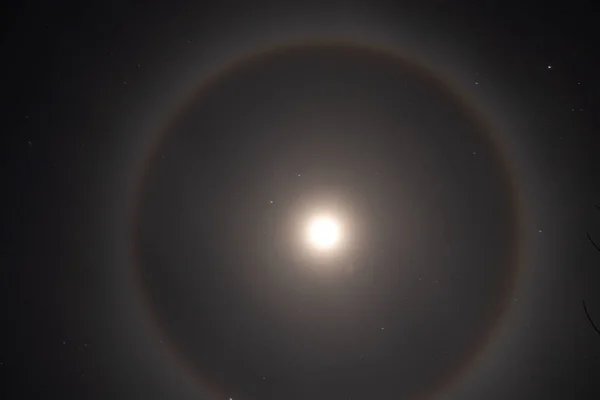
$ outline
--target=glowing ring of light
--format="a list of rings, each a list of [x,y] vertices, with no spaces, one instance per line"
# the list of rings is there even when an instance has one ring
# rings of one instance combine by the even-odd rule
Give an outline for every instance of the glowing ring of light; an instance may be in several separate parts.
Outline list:
[[[224,66],[209,78],[202,81],[192,96],[184,101],[167,120],[166,124],[158,132],[150,150],[139,167],[138,179],[133,188],[131,208],[132,249],[134,273],[136,277],[137,289],[144,305],[144,311],[152,322],[165,343],[170,346],[170,354],[174,357],[174,361],[190,374],[190,378],[203,389],[208,388],[226,399],[229,394],[222,392],[223,388],[218,387],[203,377],[200,371],[178,351],[177,346],[170,342],[168,336],[152,308],[151,301],[146,294],[139,273],[139,261],[137,245],[138,207],[149,168],[159,156],[161,147],[169,135],[172,127],[186,111],[189,105],[201,98],[223,79],[257,58],[295,47],[322,46],[349,47],[383,54],[402,64],[417,68],[441,88],[452,94],[466,114],[470,116],[473,122],[480,127],[480,131],[489,133],[485,137],[496,151],[496,155],[502,162],[505,180],[512,189],[512,208],[515,212],[514,219],[516,227],[514,246],[513,271],[502,306],[496,320],[479,342],[474,345],[470,357],[466,357],[461,366],[457,366],[454,371],[425,393],[420,393],[416,397],[420,399],[429,399],[449,388],[478,363],[508,314],[512,297],[522,266],[524,253],[522,247],[523,236],[522,229],[523,204],[518,192],[511,164],[507,158],[503,143],[495,136],[491,134],[492,124],[486,121],[477,107],[463,94],[428,68],[413,60],[405,58],[393,49],[377,44],[349,40],[320,38],[286,42],[264,48],[245,55]]]

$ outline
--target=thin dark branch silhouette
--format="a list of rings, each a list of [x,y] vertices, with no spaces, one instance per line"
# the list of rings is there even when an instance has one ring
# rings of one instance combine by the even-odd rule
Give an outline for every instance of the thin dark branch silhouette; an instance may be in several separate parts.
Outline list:
[[[584,299],[583,301],[583,305],[584,311],[588,320],[598,335],[600,335],[600,329],[596,326],[587,309],[587,307]],[[596,250],[600,252],[600,246],[594,242],[594,241],[589,233],[590,232],[586,232],[586,235],[588,239],[592,244]],[[597,204],[595,205],[596,209],[600,211],[600,205]]]
[[[594,242],[594,241],[591,236],[587,231],[586,234],[586,235],[588,239],[595,248],[597,250],[600,252],[600,246]]]
[[[596,332],[600,335],[600,329],[596,326],[589,313],[586,306],[585,299],[583,302],[583,307],[586,315],[590,323]]]

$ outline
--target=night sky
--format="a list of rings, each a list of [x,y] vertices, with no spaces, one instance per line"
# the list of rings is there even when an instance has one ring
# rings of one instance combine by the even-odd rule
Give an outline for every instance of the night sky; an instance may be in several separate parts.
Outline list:
[[[591,322],[600,327],[600,252],[590,240],[600,245],[600,127],[597,34],[592,2],[572,2],[546,8],[520,3],[426,1],[410,3],[245,5],[222,2],[207,3],[55,2],[14,4],[2,18],[2,159],[3,185],[1,274],[0,398],[13,399],[369,400],[378,398],[415,400],[600,399],[600,335]],[[337,235],[326,237],[314,227],[325,216]]]

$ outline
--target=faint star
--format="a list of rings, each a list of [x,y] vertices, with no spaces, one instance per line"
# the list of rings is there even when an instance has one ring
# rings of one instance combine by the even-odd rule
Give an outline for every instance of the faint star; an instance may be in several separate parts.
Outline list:
[[[542,230],[540,229],[538,229],[538,233],[542,233]]]
[[[476,155],[476,152],[474,151],[471,153],[474,155]]]
[[[263,376],[262,379],[265,380],[266,380],[266,377]]]
[[[66,341],[64,341],[60,342],[64,345],[66,344]]]
[[[578,82],[576,83],[579,85],[582,83]]]
[[[381,328],[382,332],[385,328],[383,327]]]
[[[475,84],[476,85],[478,85],[480,83],[476,81]]]
[[[33,145],[32,144],[32,142],[30,141],[28,141],[29,146]]]
[[[302,175],[298,173],[297,176],[300,177]]]
[[[136,67],[139,68],[142,66],[139,64],[137,64]]]
[[[275,202],[272,200],[270,200],[269,203],[272,204]]]
[[[547,66],[548,69],[552,69],[552,66],[550,65]]]

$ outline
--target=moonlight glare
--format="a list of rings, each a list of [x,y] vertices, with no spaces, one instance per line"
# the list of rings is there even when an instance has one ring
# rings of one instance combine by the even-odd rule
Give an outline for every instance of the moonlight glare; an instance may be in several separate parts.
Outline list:
[[[308,238],[311,244],[320,249],[329,249],[335,247],[339,240],[340,232],[339,225],[335,219],[325,216],[320,216],[313,219],[309,225],[308,234]]]

